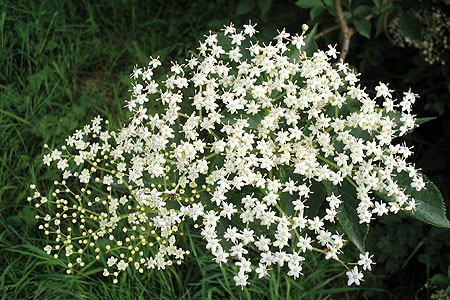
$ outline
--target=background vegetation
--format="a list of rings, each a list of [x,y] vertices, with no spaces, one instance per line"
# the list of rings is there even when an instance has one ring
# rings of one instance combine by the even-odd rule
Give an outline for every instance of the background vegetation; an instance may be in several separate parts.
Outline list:
[[[232,22],[239,26],[251,19],[257,24],[261,40],[270,40],[278,29],[286,28],[290,32],[300,32],[302,23],[318,24],[318,45],[323,48],[329,43],[341,45],[342,39],[330,1],[311,0],[289,1],[254,0],[182,1],[154,1],[120,0],[114,1],[0,0],[0,295],[2,299],[215,299],[426,299],[449,286],[449,232],[406,218],[382,218],[372,229],[368,242],[378,262],[373,273],[360,288],[346,287],[342,269],[331,262],[311,258],[304,277],[295,282],[276,269],[268,281],[253,281],[249,288],[242,290],[234,287],[230,268],[209,264],[211,258],[202,245],[194,244],[187,236],[184,242],[194,249],[183,265],[163,272],[153,271],[144,274],[124,273],[118,285],[114,285],[96,272],[79,275],[65,275],[64,269],[41,249],[45,246],[44,236],[36,229],[33,206],[25,199],[30,195],[29,184],[36,183],[42,191],[49,191],[57,173],[42,165],[43,144],[60,145],[66,136],[98,114],[108,117],[117,127],[129,118],[121,108],[128,97],[129,74],[135,64],[145,64],[149,56],[160,56],[163,61],[179,60],[189,55],[207,30],[219,30],[225,24]],[[448,167],[450,126],[449,113],[450,68],[445,64],[427,62],[423,50],[413,47],[400,47],[402,35],[418,41],[424,38],[425,22],[412,14],[411,9],[424,12],[438,9],[443,12],[440,17],[444,24],[450,24],[449,1],[421,1],[343,0],[343,9],[350,26],[356,27],[346,60],[361,72],[362,81],[370,93],[378,81],[388,82],[395,91],[406,91],[410,88],[422,97],[414,109],[419,117],[437,116],[435,120],[424,124],[404,141],[414,147],[414,161],[441,190],[449,208],[450,178],[445,174]],[[450,63],[448,49],[442,53],[443,62]]]

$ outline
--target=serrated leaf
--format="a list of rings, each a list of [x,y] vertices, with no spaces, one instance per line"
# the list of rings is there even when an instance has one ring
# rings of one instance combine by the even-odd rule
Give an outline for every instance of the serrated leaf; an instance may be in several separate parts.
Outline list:
[[[323,181],[320,183],[322,183],[325,189],[328,196],[331,196],[332,194],[337,195],[339,194],[336,186],[334,185],[329,181]]]
[[[310,8],[319,7],[323,7],[323,3],[319,0],[298,0],[295,4],[301,8],[310,9]]]
[[[309,207],[305,209],[305,214],[311,218],[317,215],[322,204],[326,197],[326,192],[321,184],[315,181],[313,181],[310,188],[312,193],[306,202],[306,206]]]
[[[450,228],[450,223],[446,216],[444,200],[439,190],[431,181],[427,179],[425,175],[422,175],[426,186],[420,191],[418,191],[411,186],[412,181],[408,174],[403,172],[397,175],[395,178],[399,187],[404,189],[405,193],[411,201],[411,198],[415,199],[416,204],[416,208],[413,212],[409,211],[405,211],[406,214],[426,223],[439,227]],[[393,198],[383,194],[376,194],[385,201],[393,201]]]
[[[399,29],[402,34],[411,39],[415,40],[419,40],[421,39],[421,35],[422,25],[420,21],[414,17],[404,14],[401,18],[399,22]]]
[[[398,181],[399,186],[405,188],[407,194],[414,198],[417,204],[415,212],[407,212],[407,214],[412,216],[417,219],[435,226],[441,227],[450,228],[450,223],[446,216],[444,200],[441,193],[435,185],[423,175],[425,183],[425,188],[420,191],[416,191],[414,187],[413,189],[410,185],[412,181],[408,175],[404,173],[402,173],[396,177]]]
[[[360,19],[364,18],[370,14],[372,9],[370,6],[366,5],[362,5],[353,10],[353,14],[356,18],[360,18]]]
[[[254,0],[241,0],[236,7],[236,15],[243,15],[248,13],[253,9],[255,4]]]
[[[264,17],[266,15],[270,8],[272,3],[272,0],[258,0],[258,2],[257,2],[259,9],[260,7],[262,17]]]
[[[401,120],[403,114],[401,111],[395,110],[393,111],[388,112],[382,111],[382,113],[383,117],[388,116],[389,116],[392,121],[395,122],[396,126],[399,127],[403,125],[404,124]],[[415,124],[418,125],[434,120],[437,117],[426,117],[424,118],[416,118],[415,120]],[[412,130],[408,131],[410,132],[414,131]]]
[[[350,240],[358,249],[361,253],[365,253],[365,241],[368,231],[368,226],[359,223],[359,218],[355,208],[345,202],[345,198],[343,203],[340,205],[338,215],[338,220]]]
[[[288,193],[281,193],[280,196],[279,200],[279,204],[283,211],[288,215],[294,215],[295,212],[293,207],[292,202],[298,199],[298,197],[294,194],[295,195],[291,195]]]
[[[305,46],[302,47],[302,50],[306,51],[307,55],[310,56],[315,52],[317,51],[318,47],[316,42],[315,41],[314,37],[316,34],[318,26],[318,24],[316,23],[313,28],[307,35],[305,39]]]
[[[337,214],[338,220],[350,240],[358,249],[361,253],[365,253],[365,240],[368,233],[368,226],[364,224],[360,224],[358,215],[356,211],[358,205],[358,201],[356,197],[356,192],[352,186],[349,183],[345,182],[340,186],[336,186],[326,180],[322,182],[328,195],[340,195],[340,199],[344,202],[340,206]]]
[[[354,24],[356,28],[357,31],[363,36],[369,39],[370,39],[371,24],[370,21],[366,20],[367,19],[364,19],[360,20],[354,20]]]

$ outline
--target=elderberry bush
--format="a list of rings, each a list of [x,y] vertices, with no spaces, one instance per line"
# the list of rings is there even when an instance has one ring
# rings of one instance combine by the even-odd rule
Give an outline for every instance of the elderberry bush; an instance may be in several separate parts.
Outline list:
[[[245,287],[248,283],[249,273],[256,272],[260,278],[267,276],[270,269],[277,265],[294,279],[300,276],[307,251],[321,252],[324,259],[338,260],[347,270],[348,284],[360,285],[364,273],[371,270],[374,258],[365,250],[364,241],[369,225],[375,218],[404,211],[434,225],[448,227],[439,192],[407,159],[413,154],[407,146],[392,142],[412,130],[418,123],[411,110],[417,96],[410,91],[403,93],[403,99],[395,99],[387,84],[381,83],[376,87],[376,94],[370,96],[360,84],[357,73],[345,63],[337,60],[337,52],[332,45],[325,51],[306,51],[313,39],[304,24],[301,34],[292,36],[283,30],[267,45],[257,42],[255,25],[249,24],[241,31],[230,25],[221,32],[207,35],[195,54],[183,63],[174,63],[162,81],[153,78],[162,62],[152,57],[147,66],[136,67],[131,75],[134,80],[131,98],[125,105],[132,115],[128,123],[116,131],[99,116],[67,138],[65,145],[44,155],[44,164],[54,164],[61,172],[61,179],[54,182],[54,190],[48,198],[33,185],[34,194],[31,198],[39,212],[40,227],[50,239],[44,250],[62,261],[68,272],[83,272],[97,260],[105,264],[103,273],[117,283],[119,274],[131,267],[142,273],[149,269],[163,270],[174,263],[181,264],[190,251],[181,247],[179,241],[186,225],[199,233],[214,257],[211,263],[236,265],[238,270],[234,277],[235,285]],[[360,252],[359,258],[345,253],[349,248],[353,254],[355,246]]]

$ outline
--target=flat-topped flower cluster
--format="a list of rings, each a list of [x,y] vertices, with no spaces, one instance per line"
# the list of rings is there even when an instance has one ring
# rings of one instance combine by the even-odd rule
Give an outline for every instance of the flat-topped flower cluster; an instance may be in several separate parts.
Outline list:
[[[173,63],[162,82],[153,77],[162,62],[153,57],[147,66],[135,68],[131,76],[135,81],[127,108],[133,115],[128,124],[116,131],[109,129],[109,122],[98,117],[68,138],[66,146],[52,150],[44,156],[45,164],[55,163],[63,176],[57,181],[51,197],[43,196],[33,185],[36,207],[49,206],[49,210],[38,217],[43,222],[40,226],[54,241],[43,249],[56,257],[66,256],[68,273],[85,268],[93,256],[105,263],[104,275],[116,278],[122,271],[132,267],[142,273],[147,269],[163,269],[174,263],[180,264],[190,250],[179,247],[184,227],[194,224],[217,264],[235,264],[238,270],[234,277],[237,286],[246,286],[251,272],[256,272],[260,278],[268,275],[271,268],[278,265],[294,278],[301,276],[306,251],[322,252],[325,258],[339,261],[347,268],[348,284],[359,284],[363,277],[362,270],[370,270],[373,263],[369,252],[362,253],[353,263],[341,260],[349,237],[337,221],[346,199],[338,193],[327,193],[319,211],[308,210],[314,198],[312,184],[323,183],[338,187],[349,183],[354,190],[355,212],[361,225],[368,224],[377,216],[415,208],[415,202],[396,182],[397,173],[407,172],[412,180],[412,186],[418,190],[424,188],[424,180],[406,159],[412,154],[409,148],[391,142],[416,127],[410,109],[417,96],[407,91],[401,101],[396,101],[387,85],[380,83],[373,98],[361,87],[357,74],[344,62],[332,63],[337,54],[334,46],[308,56],[304,50],[307,26],[303,26],[302,34],[292,36],[283,30],[270,44],[261,44],[254,37],[255,27],[249,23],[241,32],[231,24],[221,33],[210,33],[200,45],[198,53],[181,64]],[[388,195],[392,201],[384,201],[375,197],[376,193]],[[162,108],[160,114],[150,110],[155,103]]]

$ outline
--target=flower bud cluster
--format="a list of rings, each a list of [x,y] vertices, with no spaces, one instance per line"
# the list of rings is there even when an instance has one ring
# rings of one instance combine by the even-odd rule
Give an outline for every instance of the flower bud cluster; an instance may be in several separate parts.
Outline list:
[[[356,213],[361,224],[370,224],[375,217],[415,208],[415,201],[398,186],[395,178],[398,173],[407,171],[417,191],[424,187],[424,180],[406,160],[412,153],[405,145],[393,145],[391,141],[416,127],[410,109],[417,96],[409,91],[397,102],[386,84],[380,83],[373,98],[360,86],[358,75],[344,62],[331,63],[336,54],[334,47],[316,52],[309,58],[304,51],[306,25],[302,34],[292,36],[283,30],[269,45],[261,44],[254,39],[255,27],[249,23],[240,32],[232,25],[226,26],[222,33],[209,33],[200,44],[198,54],[180,64],[174,62],[161,83],[152,77],[162,62],[153,57],[146,67],[136,67],[131,75],[134,80],[132,96],[125,106],[133,115],[128,124],[116,131],[109,130],[109,123],[98,117],[68,138],[66,147],[52,150],[44,156],[44,164],[55,163],[62,174],[51,197],[44,197],[33,185],[36,207],[48,206],[52,214],[42,214],[40,228],[55,241],[43,249],[56,257],[63,255],[69,259],[68,272],[77,266],[83,268],[92,254],[105,263],[104,275],[116,277],[127,268],[135,268],[140,272],[154,268],[163,269],[174,262],[180,263],[189,250],[179,248],[182,224],[191,219],[217,264],[234,264],[239,269],[234,278],[236,286],[247,286],[250,273],[256,272],[260,278],[268,275],[270,269],[277,266],[284,267],[288,276],[299,278],[308,251],[322,252],[325,258],[339,261],[347,268],[348,284],[359,284],[363,277],[361,269],[370,271],[373,263],[369,253],[362,253],[352,269],[341,259],[348,238],[337,222],[344,200],[339,194],[331,193],[323,198],[322,211],[311,213],[308,207],[314,197],[312,184],[326,182],[337,187],[349,182],[355,189]],[[394,200],[389,202],[376,199],[374,193],[385,193]],[[163,108],[161,114],[150,110],[156,103]]]

